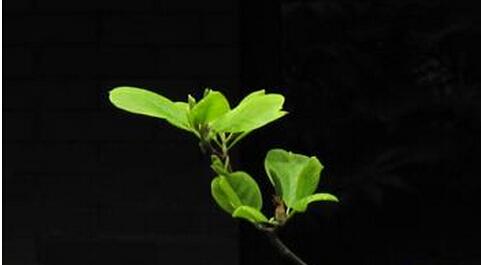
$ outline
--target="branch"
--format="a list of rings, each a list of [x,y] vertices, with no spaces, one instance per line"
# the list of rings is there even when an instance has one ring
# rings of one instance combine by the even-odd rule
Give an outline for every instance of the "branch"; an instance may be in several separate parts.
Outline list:
[[[288,248],[281,240],[275,232],[276,231],[268,231],[264,230],[269,239],[273,245],[277,248],[280,253],[291,261],[295,264],[300,265],[307,265],[307,263],[306,263]]]
[[[246,135],[246,132],[238,137],[229,145],[226,143],[231,139],[232,133],[226,138],[225,134],[220,134],[220,143],[217,138],[214,138],[214,141],[218,146],[221,150],[219,150],[212,145],[208,139],[202,139],[201,144],[201,148],[206,146],[212,155],[213,154],[219,156],[219,158],[223,159],[225,170],[232,172],[231,164],[230,163],[229,150],[235,143]],[[275,246],[281,254],[297,265],[308,265],[287,247],[281,240],[276,233],[276,226],[272,227],[262,226],[256,226],[259,230],[263,231],[267,235],[273,246]],[[291,215],[288,215],[285,220],[281,220],[283,225]],[[282,211],[285,215],[284,205],[281,200]]]

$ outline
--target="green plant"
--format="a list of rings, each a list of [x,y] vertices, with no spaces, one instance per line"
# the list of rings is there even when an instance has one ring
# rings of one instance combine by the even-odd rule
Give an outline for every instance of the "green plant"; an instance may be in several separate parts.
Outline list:
[[[211,183],[211,194],[219,207],[234,217],[244,219],[252,223],[257,229],[266,232],[276,247],[289,258],[299,264],[306,264],[287,248],[275,233],[277,229],[285,224],[294,214],[305,212],[309,204],[316,201],[339,201],[336,197],[328,193],[314,193],[317,188],[323,166],[316,157],[311,157],[286,151],[281,149],[273,149],[268,152],[265,159],[265,171],[276,192],[274,196],[275,212],[274,217],[268,218],[261,212],[263,202],[260,190],[255,180],[246,172],[232,170],[229,152],[240,140],[253,131],[288,114],[283,109],[284,97],[279,94],[266,94],[264,90],[257,91],[247,95],[236,107],[231,108],[230,104],[223,94],[217,91],[206,89],[202,98],[198,101],[189,94],[187,102],[174,102],[158,94],[147,90],[131,87],[119,87],[110,91],[110,101],[118,108],[134,113],[146,115],[166,120],[172,125],[193,134],[198,138],[201,150],[211,156],[211,168],[216,174]]]

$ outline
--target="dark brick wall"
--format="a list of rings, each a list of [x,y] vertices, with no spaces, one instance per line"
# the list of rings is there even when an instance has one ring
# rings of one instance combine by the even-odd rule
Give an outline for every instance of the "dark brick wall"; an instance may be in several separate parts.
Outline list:
[[[152,89],[180,101],[188,93],[199,93],[207,85],[236,95],[239,89],[239,1],[216,1],[143,0],[129,1],[94,0],[72,1],[44,0],[6,0],[4,4],[4,164],[4,264],[194,264],[237,264],[237,226],[211,202],[209,189],[210,171],[196,147],[195,140],[154,119],[131,115],[113,108],[107,100],[107,93],[112,87],[125,84]]]

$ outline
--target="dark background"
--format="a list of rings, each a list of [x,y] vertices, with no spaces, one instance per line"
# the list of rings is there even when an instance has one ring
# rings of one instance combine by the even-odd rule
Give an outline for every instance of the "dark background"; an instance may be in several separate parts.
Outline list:
[[[180,1],[168,0],[106,1],[8,0],[4,2],[4,206],[4,264],[289,264],[278,256],[262,235],[247,224],[233,221],[212,203],[209,193],[210,172],[193,139],[153,119],[128,114],[113,108],[105,98],[112,87],[127,84],[151,89],[180,101],[188,93],[199,95],[206,86],[221,90],[234,99],[255,89],[284,93],[289,116],[247,137],[236,153],[236,165],[253,174],[264,190],[265,211],[272,213],[269,203],[272,190],[262,171],[262,161],[267,150],[276,147],[318,156],[325,166],[320,188],[338,195],[342,201],[340,205],[319,204],[295,218],[281,232],[282,239],[310,264],[481,264],[478,194],[481,187],[477,166],[481,151],[481,104],[480,81],[481,11],[474,1],[328,1]]]
[[[141,0],[127,1],[91,0],[71,1],[45,0],[6,0],[5,4],[4,25],[4,119],[5,123],[4,216],[4,264],[193,264],[236,264],[239,256],[236,223],[216,208],[210,197],[210,171],[193,138],[154,119],[129,114],[114,108],[108,101],[108,91],[116,86],[127,85],[149,88],[176,100],[185,100],[188,92],[200,96],[205,86],[225,89],[229,93],[239,88],[239,7],[236,1],[216,1]]]

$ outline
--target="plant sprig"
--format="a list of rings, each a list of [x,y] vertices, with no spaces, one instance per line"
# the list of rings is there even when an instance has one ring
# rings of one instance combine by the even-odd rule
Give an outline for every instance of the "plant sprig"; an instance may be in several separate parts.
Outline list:
[[[200,149],[211,157],[211,167],[215,174],[211,184],[211,194],[219,207],[236,218],[240,218],[250,222],[258,229],[267,233],[273,244],[285,255],[298,264],[306,264],[284,245],[275,232],[280,227],[284,226],[289,219],[295,214],[305,212],[309,204],[318,201],[328,201],[339,202],[334,195],[327,193],[316,193],[323,166],[316,157],[297,154],[280,149],[272,149],[267,153],[264,164],[265,170],[270,182],[274,186],[276,193],[273,197],[274,215],[268,219],[262,212],[262,196],[257,182],[246,172],[233,170],[229,151],[245,137],[253,131],[270,123],[282,117],[288,113],[282,109],[285,98],[279,94],[268,94],[263,90],[253,92],[248,95],[235,107],[231,108],[229,102],[221,92],[212,90],[206,89],[202,98],[198,101],[189,94],[186,102],[174,102],[163,96],[147,90],[131,87],[119,87],[110,91],[109,99],[117,107],[129,112],[155,117],[165,120],[172,125],[195,135],[199,140]]]

